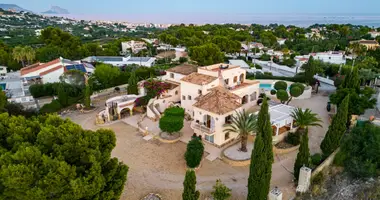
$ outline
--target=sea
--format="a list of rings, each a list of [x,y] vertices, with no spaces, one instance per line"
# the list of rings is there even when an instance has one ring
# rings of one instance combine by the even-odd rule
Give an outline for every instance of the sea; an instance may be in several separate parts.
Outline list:
[[[99,20],[124,21],[134,23],[149,23],[172,24],[177,24],[181,23],[190,24],[190,23],[197,24],[222,24],[226,23],[247,24],[261,24],[265,25],[274,23],[288,25],[294,25],[302,27],[306,27],[315,24],[342,24],[365,25],[371,27],[380,27],[380,13],[376,14],[345,13],[341,14],[317,14],[313,13],[293,14],[289,13],[285,14],[253,13],[255,14],[249,13],[234,14],[228,13],[198,13],[187,13],[151,14],[144,13],[140,14],[115,14],[103,15],[99,14],[94,16],[92,15],[79,14],[57,15],[58,16],[81,20]]]

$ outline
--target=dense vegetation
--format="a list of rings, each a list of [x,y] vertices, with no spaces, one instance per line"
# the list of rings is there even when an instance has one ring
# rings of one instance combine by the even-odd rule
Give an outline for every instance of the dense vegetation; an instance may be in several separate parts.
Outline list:
[[[339,153],[336,156],[335,163],[345,166],[345,170],[355,177],[360,177],[364,178],[369,177],[375,177],[379,175],[380,165],[380,128],[375,125],[370,123],[367,123],[362,126],[358,126],[353,129],[342,142],[341,149]]]
[[[110,130],[100,129],[95,132],[87,130],[83,130],[80,126],[68,120],[64,120],[59,117],[54,115],[48,116],[41,116],[29,119],[19,116],[8,117],[8,114],[0,114],[0,120],[2,130],[0,134],[0,165],[2,166],[0,170],[0,199],[119,199],[124,187],[124,184],[127,178],[128,167],[120,162],[115,158],[111,158],[111,152],[116,144],[116,139],[114,133]]]

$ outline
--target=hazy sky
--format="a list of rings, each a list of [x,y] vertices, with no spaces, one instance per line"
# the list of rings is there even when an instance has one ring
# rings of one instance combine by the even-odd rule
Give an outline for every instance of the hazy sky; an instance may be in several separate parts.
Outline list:
[[[264,13],[277,14],[315,14],[319,13],[328,14],[345,14],[349,13],[374,14],[379,14],[380,0],[365,0],[361,1],[357,0],[145,0],[141,1],[137,0],[0,0],[0,3],[12,3],[33,11],[38,12],[46,11],[53,5],[68,9],[71,14],[79,16],[84,15],[99,18],[118,18],[131,17],[135,20],[177,20],[184,20],[191,21],[193,17],[196,21],[201,19],[206,21],[216,19],[226,18],[230,20],[240,20],[252,15]]]

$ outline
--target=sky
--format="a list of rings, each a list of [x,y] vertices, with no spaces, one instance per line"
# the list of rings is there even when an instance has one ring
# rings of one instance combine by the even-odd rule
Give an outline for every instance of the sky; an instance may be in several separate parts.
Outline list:
[[[285,16],[299,16],[291,20],[298,20],[318,14],[343,16],[376,14],[380,16],[380,0],[366,0],[362,1],[356,0],[185,0],[146,0],[142,1],[134,0],[0,0],[0,3],[9,3],[16,4],[26,9],[36,12],[40,12],[48,10],[52,6],[59,6],[68,10],[73,16],[81,18],[100,19],[115,19],[122,20],[160,22],[164,23],[193,22],[227,22],[242,23],[254,20],[258,18],[276,19],[283,20]]]

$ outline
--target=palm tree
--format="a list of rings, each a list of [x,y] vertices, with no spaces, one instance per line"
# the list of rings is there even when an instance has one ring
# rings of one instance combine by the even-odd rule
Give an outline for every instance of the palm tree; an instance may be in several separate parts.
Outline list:
[[[353,61],[352,66],[354,66],[355,61],[357,57],[364,55],[365,55],[366,51],[367,50],[365,46],[360,44],[359,42],[352,42],[354,43],[350,44],[350,48],[351,52],[353,55]]]
[[[26,60],[29,65],[35,58],[35,52],[33,48],[29,46],[22,47],[20,46],[16,46],[13,50],[13,54],[12,52],[13,57],[17,62],[21,62],[23,67],[25,67],[25,62]]]
[[[253,134],[256,130],[257,124],[257,116],[249,113],[244,110],[236,113],[236,116],[232,116],[231,119],[231,123],[223,125],[227,128],[223,131],[228,133],[233,132],[238,133],[240,138],[241,138],[241,146],[240,150],[243,152],[247,152],[247,142],[248,136],[249,134]]]
[[[35,52],[33,48],[29,46],[25,46],[23,49],[23,53],[27,61],[28,65],[32,63],[31,62],[35,59]]]
[[[298,126],[299,126],[300,131],[302,131],[306,128],[310,126],[317,126],[322,127],[320,123],[323,121],[319,118],[318,118],[316,113],[312,113],[310,109],[303,110],[300,108],[295,108],[290,115],[296,122],[294,123]]]
[[[12,55],[15,61],[16,60],[17,62],[21,62],[23,67],[25,66],[24,59],[24,54],[23,47],[19,46],[16,46],[13,50]]]

